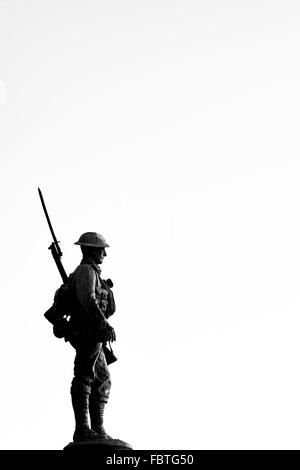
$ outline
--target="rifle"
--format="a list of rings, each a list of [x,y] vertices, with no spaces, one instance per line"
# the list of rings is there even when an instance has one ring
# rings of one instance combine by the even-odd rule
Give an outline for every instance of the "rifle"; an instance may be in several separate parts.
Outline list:
[[[38,188],[39,195],[43,209],[53,240],[52,244],[49,247],[59,272],[63,281],[63,285],[56,291],[54,302],[52,306],[45,312],[44,316],[53,326],[53,331],[54,335],[61,338],[65,336],[69,323],[66,317],[71,316],[70,308],[72,308],[72,299],[70,289],[68,283],[69,280],[65,270],[62,264],[61,258],[63,253],[60,248],[51,223],[41,190]]]

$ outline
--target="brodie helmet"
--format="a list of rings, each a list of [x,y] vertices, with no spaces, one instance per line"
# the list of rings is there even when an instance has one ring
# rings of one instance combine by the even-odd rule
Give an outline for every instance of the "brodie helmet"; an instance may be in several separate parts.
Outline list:
[[[83,234],[82,234],[77,242],[73,243],[76,245],[86,246],[104,248],[109,246],[104,238],[101,234],[94,232],[87,232]]]

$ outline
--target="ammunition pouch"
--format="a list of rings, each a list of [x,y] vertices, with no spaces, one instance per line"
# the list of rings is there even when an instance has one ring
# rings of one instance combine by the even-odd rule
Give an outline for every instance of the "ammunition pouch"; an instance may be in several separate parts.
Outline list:
[[[112,292],[111,287],[113,287],[113,283],[110,279],[104,280],[101,279],[101,283],[102,285],[99,290],[100,292],[100,307],[105,306],[103,310],[105,314],[105,317],[108,318],[115,313],[116,308],[113,291]]]

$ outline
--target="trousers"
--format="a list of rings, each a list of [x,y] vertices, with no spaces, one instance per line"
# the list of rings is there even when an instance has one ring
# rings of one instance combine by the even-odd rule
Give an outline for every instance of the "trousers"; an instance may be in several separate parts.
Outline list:
[[[110,375],[103,350],[102,342],[87,340],[83,338],[70,339],[71,345],[75,348],[76,354],[74,364],[74,377],[72,383],[75,386],[85,390],[90,393],[99,401],[107,403],[110,394],[111,384]]]

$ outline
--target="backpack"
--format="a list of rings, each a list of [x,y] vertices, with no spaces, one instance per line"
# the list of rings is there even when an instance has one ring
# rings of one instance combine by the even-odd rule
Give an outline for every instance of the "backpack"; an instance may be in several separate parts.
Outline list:
[[[71,276],[70,274],[67,284],[63,283],[56,291],[54,296],[54,300],[52,306],[44,313],[44,317],[53,325],[53,333],[56,337],[61,338],[71,335],[70,318],[75,308],[75,298],[72,290],[70,284]]]

